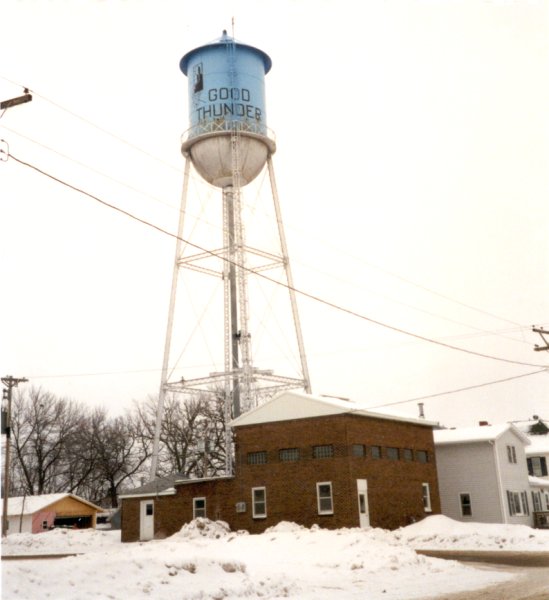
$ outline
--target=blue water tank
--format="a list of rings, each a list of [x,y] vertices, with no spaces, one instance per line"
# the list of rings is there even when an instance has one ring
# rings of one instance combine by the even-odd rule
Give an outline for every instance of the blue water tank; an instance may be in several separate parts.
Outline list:
[[[235,155],[239,176],[239,185],[245,186],[259,174],[267,159],[276,149],[273,135],[267,127],[266,117],[264,76],[271,68],[271,60],[267,54],[256,48],[237,42],[224,31],[220,39],[192,50],[183,56],[180,63],[181,70],[188,78],[189,115],[190,127],[183,137],[182,150],[185,156],[189,156],[200,175],[211,184],[222,188],[234,185]],[[233,153],[232,140],[238,140],[238,153]]]

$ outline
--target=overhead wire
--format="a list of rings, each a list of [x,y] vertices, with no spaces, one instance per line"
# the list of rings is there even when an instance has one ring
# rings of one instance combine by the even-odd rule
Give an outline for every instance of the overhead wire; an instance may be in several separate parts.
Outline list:
[[[399,275],[352,254],[331,244],[335,249],[361,262],[367,266],[422,290],[469,309],[517,326],[522,330],[524,326],[516,322],[463,302]],[[33,90],[29,90],[36,96],[68,114],[116,140],[154,160],[180,172],[179,168],[157,157],[136,145],[113,133],[103,127]],[[126,187],[176,209],[172,204],[165,202],[96,170],[77,161],[73,161],[114,181]],[[460,324],[485,333],[490,332],[448,318],[407,304],[396,300],[391,300],[411,308],[439,318]],[[25,89],[28,88],[0,74],[0,78]],[[30,138],[25,138],[51,150],[70,160],[72,159]],[[6,127],[5,128],[18,135],[25,136]],[[527,344],[525,340],[515,340],[514,341]],[[321,240],[324,244],[329,243],[325,240]],[[298,231],[300,229],[292,228]]]
[[[388,407],[421,400],[425,400],[461,392],[480,388],[492,385],[506,382],[535,375],[544,372],[548,372],[548,368],[543,368],[536,371],[491,381],[455,389],[443,392],[421,396],[405,400],[371,406],[368,406],[368,409],[379,408],[384,408]]]
[[[507,363],[533,367],[546,368],[546,365],[521,361],[499,357],[459,347],[400,328],[367,316],[341,306],[333,302],[321,298],[315,295],[277,281],[267,276],[263,273],[256,273],[257,276],[276,284],[281,285],[304,297],[347,314],[395,332],[445,348],[475,356]],[[18,163],[37,172],[50,179],[98,202],[103,205],[129,217],[134,220],[177,240],[177,235],[108,202],[70,183],[47,172],[34,165],[16,157],[10,151],[9,156]],[[213,252],[186,239],[181,239],[184,243],[201,251],[236,265],[233,261],[225,257],[220,257]],[[252,271],[244,266],[239,266],[245,270]],[[3,149],[0,153],[7,153]]]

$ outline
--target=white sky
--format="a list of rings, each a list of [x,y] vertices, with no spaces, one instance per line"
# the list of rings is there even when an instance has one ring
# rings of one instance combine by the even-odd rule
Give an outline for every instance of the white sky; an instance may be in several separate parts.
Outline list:
[[[187,82],[177,66],[184,52],[218,37],[234,16],[236,37],[269,53],[274,65],[266,79],[268,124],[277,134],[276,175],[296,287],[385,324],[472,351],[526,364],[512,364],[467,354],[415,339],[298,297],[313,392],[349,397],[373,407],[538,371],[549,359],[532,349],[541,339],[530,330],[533,324],[549,326],[549,116],[549,2],[406,1],[358,2],[308,0],[179,2],[39,2],[7,0],[3,3],[0,99],[21,95],[23,84],[35,92],[33,103],[9,109],[0,120],[0,133],[13,155],[170,231],[176,231],[183,162],[178,139],[187,126]],[[11,159],[0,165],[0,373],[23,376],[57,394],[117,410],[158,391],[174,248],[173,240],[50,180]],[[549,417],[548,372],[424,401],[427,417],[451,426],[527,418],[535,413]],[[130,143],[123,143],[55,106],[61,106]],[[416,417],[416,402],[394,407]],[[203,335],[221,343],[213,329]]]

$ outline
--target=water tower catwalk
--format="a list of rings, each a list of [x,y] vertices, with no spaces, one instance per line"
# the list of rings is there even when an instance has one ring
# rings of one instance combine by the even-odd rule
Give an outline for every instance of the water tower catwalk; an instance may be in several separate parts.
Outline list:
[[[183,56],[179,66],[188,79],[189,115],[190,126],[182,138],[182,152],[185,158],[184,179],[167,328],[151,470],[151,477],[156,476],[160,434],[166,393],[176,393],[191,397],[223,397],[226,432],[226,472],[232,472],[229,421],[284,389],[301,388],[310,393],[310,383],[272,161],[276,147],[274,138],[266,123],[264,79],[271,67],[271,60],[263,51],[236,41],[224,32],[220,39],[192,50]],[[252,331],[251,314],[256,306],[250,286],[268,283],[284,293],[285,310],[279,310],[275,320],[289,324],[283,328],[285,337],[292,339],[296,359],[293,372],[289,375],[277,374],[267,358],[257,362],[260,345],[274,354],[280,341],[269,338],[268,327]],[[175,367],[173,361],[175,337],[180,330],[179,321],[178,285],[184,277],[195,277],[181,286],[185,292],[201,292],[204,297],[193,305],[194,314],[185,311],[181,323],[201,335],[214,347],[219,346],[218,369],[196,377],[192,370],[201,359],[198,351],[189,356],[188,344],[184,343]],[[264,228],[250,227],[248,232],[259,238],[257,244],[252,244],[245,233],[248,223],[246,213],[257,209],[257,198],[244,203],[241,189],[268,176],[269,181],[270,222]],[[221,199],[202,203],[202,212],[189,232],[187,222],[192,215],[190,185],[201,186],[220,195]],[[216,297],[216,289],[219,297],[217,313],[205,323],[201,316]],[[196,231],[207,224],[210,228],[208,235],[200,237]],[[268,228],[273,230],[272,247],[267,247]],[[214,205],[213,217],[205,215]]]

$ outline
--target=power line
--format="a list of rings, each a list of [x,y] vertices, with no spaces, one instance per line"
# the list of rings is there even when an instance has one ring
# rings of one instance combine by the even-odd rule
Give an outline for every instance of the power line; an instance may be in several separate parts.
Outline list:
[[[378,408],[392,406],[416,401],[429,399],[442,396],[484,387],[492,385],[506,382],[538,374],[544,372],[548,372],[548,368],[542,368],[542,369],[535,371],[515,376],[483,383],[460,388],[452,390],[429,395],[421,396],[405,400],[389,403],[372,406],[368,406],[368,409],[373,408]]]
[[[442,298],[448,301],[453,302],[466,308],[505,322],[520,326],[520,324],[505,318],[500,317],[488,311],[473,306],[424,286],[372,263],[343,250],[332,245],[333,247],[358,260],[364,264],[381,272],[415,287]],[[137,150],[147,156],[179,172],[179,169],[115,134],[56,102],[38,93],[33,91],[34,94],[52,105],[100,131],[105,134],[122,143]],[[0,76],[1,78],[27,90],[27,88],[16,82],[4,76]],[[139,193],[144,193],[134,188],[121,182],[117,182]],[[410,307],[434,316],[439,316],[419,308]],[[172,205],[164,202],[148,194],[144,194],[171,207]],[[118,180],[98,172],[102,175],[114,181]],[[453,320],[441,316],[440,318],[451,321]],[[524,340],[514,340],[523,343],[528,343]],[[41,146],[40,143],[30,139]],[[459,323],[467,326],[472,327],[463,323]],[[74,160],[68,157],[64,156],[70,160]],[[9,128],[5,128],[11,131]],[[93,170],[91,167],[87,167]],[[326,243],[326,241],[320,240]]]
[[[39,93],[33,90],[29,90],[36,96],[47,102],[77,119],[89,125],[125,145],[130,147],[160,163],[178,172],[181,172],[179,168],[161,159],[141,148],[119,136],[96,124],[90,120],[80,115]],[[0,75],[0,78],[13,84],[23,88],[28,89],[7,77]]]
[[[545,368],[544,365],[514,360],[473,351],[456,346],[394,326],[361,314],[309,293],[278,281],[269,277],[263,273],[254,273],[260,277],[274,284],[281,285],[305,297],[342,312],[395,332],[446,348],[475,356],[512,364]],[[45,171],[9,153],[10,157],[20,164],[29,168],[47,177],[112,209],[156,230],[175,239],[179,239],[177,235],[166,230],[127,211],[109,203],[104,200]],[[185,239],[181,238],[181,241],[194,248],[215,257],[239,266],[234,263],[227,258],[219,256],[213,252]],[[252,273],[252,270],[243,266],[239,267]],[[6,153],[3,149],[0,153]]]

